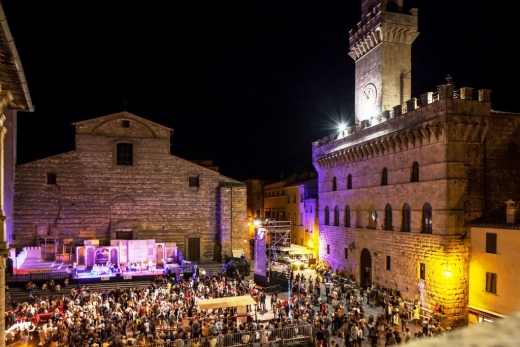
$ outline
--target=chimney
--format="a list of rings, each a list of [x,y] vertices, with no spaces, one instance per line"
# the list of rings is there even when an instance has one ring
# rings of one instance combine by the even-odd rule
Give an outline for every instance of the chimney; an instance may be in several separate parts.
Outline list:
[[[506,223],[511,224],[515,224],[520,223],[520,204],[510,199],[506,202]]]

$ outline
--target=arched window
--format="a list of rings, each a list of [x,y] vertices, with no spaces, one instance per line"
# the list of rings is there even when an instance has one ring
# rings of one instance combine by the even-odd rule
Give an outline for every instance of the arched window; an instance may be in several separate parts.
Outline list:
[[[330,207],[326,206],[324,212],[324,223],[325,225],[329,225],[329,208]]]
[[[411,181],[412,182],[419,182],[419,164],[416,162],[414,162],[412,166]]]
[[[332,191],[336,191],[337,189],[337,182],[336,177],[333,177],[332,182]]]
[[[352,176],[350,173],[347,178],[347,189],[352,189]]]
[[[344,226],[346,227],[350,227],[351,225],[350,211],[350,207],[348,204],[345,208],[344,222]]]
[[[407,204],[406,203],[403,207],[402,214],[402,227],[401,231],[406,232],[410,232],[410,227],[411,211],[410,206]]]
[[[334,211],[334,226],[339,226],[339,207],[337,206],[335,206]]]
[[[383,168],[381,176],[381,186],[386,186],[388,183],[388,171],[386,167],[384,168]]]
[[[430,204],[429,203],[425,203],[423,207],[422,224],[422,228],[421,232],[424,233],[432,233],[432,208]]]
[[[385,227],[384,225],[385,230],[393,230],[392,217],[392,208],[390,204],[387,204],[385,208]]]

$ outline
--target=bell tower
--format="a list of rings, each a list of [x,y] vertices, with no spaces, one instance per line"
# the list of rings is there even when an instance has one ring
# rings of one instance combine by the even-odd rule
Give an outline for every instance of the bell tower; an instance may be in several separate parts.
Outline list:
[[[395,106],[403,103],[411,98],[411,45],[419,34],[417,27],[417,8],[410,9],[410,14],[403,13],[403,0],[362,0],[362,16],[356,30],[350,30],[349,35],[350,55],[355,61],[355,106],[356,122],[366,121],[373,122],[384,110],[390,110]]]

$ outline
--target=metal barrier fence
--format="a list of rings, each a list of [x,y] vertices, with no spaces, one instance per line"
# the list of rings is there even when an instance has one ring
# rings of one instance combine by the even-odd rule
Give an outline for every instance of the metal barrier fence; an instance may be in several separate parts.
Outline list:
[[[66,272],[34,271],[35,272],[30,272],[26,274],[17,274],[13,275],[9,274],[6,275],[6,282],[18,282],[39,281],[47,281],[52,279],[55,280],[60,280],[65,279],[70,277],[70,274]]]
[[[138,340],[133,346],[138,347],[207,347],[218,346],[223,347],[258,346],[268,344],[269,346],[304,345],[314,343],[314,328],[310,325],[298,325],[278,329],[230,334],[226,334],[222,336],[215,336],[185,339],[181,340],[175,340],[157,341],[144,343]]]

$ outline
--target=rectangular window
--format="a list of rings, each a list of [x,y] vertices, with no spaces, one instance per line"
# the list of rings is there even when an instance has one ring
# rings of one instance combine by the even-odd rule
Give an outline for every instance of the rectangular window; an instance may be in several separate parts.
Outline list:
[[[129,143],[118,143],[117,146],[117,165],[126,166],[132,166],[133,164],[133,145]]]
[[[391,256],[386,256],[386,270],[391,270]]]
[[[259,218],[260,218],[260,210],[256,210],[256,216],[254,217]]]
[[[189,177],[189,187],[199,187],[199,177],[198,175],[194,175]]]
[[[497,253],[497,233],[486,233],[486,253],[498,254]]]
[[[330,246],[331,245],[327,244],[327,254],[330,254]]]
[[[419,270],[419,278],[423,280],[425,280],[426,274],[426,268],[424,263],[420,263]]]
[[[493,273],[486,273],[486,292],[494,294],[498,293],[497,292],[497,274]]]
[[[47,173],[46,180],[46,184],[51,185],[55,185],[56,183],[56,174],[54,173]]]
[[[344,259],[348,259],[348,248],[344,248]]]
[[[128,120],[122,120],[122,127],[125,128],[129,128],[130,126],[130,121]]]

